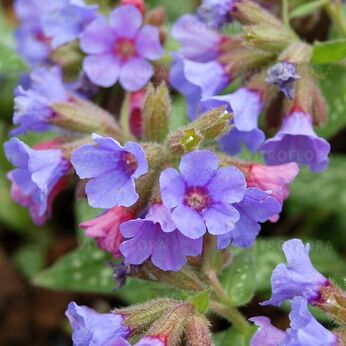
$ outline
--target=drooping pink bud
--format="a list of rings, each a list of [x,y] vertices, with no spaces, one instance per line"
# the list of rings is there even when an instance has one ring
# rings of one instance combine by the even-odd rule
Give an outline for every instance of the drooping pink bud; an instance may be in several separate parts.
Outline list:
[[[139,90],[130,94],[129,113],[129,124],[130,130],[132,135],[139,139],[142,138],[143,134],[143,110],[146,97],[146,91],[143,89]]]
[[[98,217],[80,224],[80,228],[86,230],[86,236],[90,238],[94,238],[96,240],[98,247],[112,254],[116,258],[120,256],[119,250],[119,246],[123,239],[122,235],[119,228],[122,223],[131,219],[135,216],[125,208],[120,206],[117,206],[110,209],[106,212]]]
[[[252,164],[248,166],[248,172],[246,176],[247,182],[248,187],[256,187],[264,191],[271,190],[274,197],[281,203],[288,197],[289,193],[289,183],[291,183],[297,175],[299,171],[299,166],[295,163],[289,163],[285,164],[276,166],[269,166],[258,164]]]

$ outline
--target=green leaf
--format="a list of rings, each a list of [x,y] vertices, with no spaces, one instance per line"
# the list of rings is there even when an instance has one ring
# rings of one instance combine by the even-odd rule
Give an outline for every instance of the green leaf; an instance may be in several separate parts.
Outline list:
[[[170,131],[173,132],[177,130],[182,127],[188,123],[187,114],[187,109],[186,102],[184,98],[180,96],[177,96],[173,101],[172,106],[172,110],[170,120]]]
[[[255,292],[256,287],[255,274],[255,269],[254,254],[251,248],[246,250],[244,250],[235,256],[231,264],[221,275],[220,280],[229,299],[232,306],[240,306],[245,304],[249,302],[253,296]]]
[[[110,255],[99,249],[91,242],[87,241],[84,246],[82,245],[77,249],[62,257],[49,268],[42,271],[33,277],[33,283],[38,286],[56,290],[112,294],[131,304],[142,302],[161,296],[175,296],[176,292],[159,283],[142,281],[129,278],[125,286],[119,290],[115,291],[113,290],[116,284],[113,274],[113,270],[109,264],[112,259]]]
[[[34,277],[33,281],[36,285],[48,288],[60,290],[70,290],[84,292],[110,293],[115,285],[112,275],[112,267],[106,263],[112,258],[107,254],[100,250],[93,244],[89,242],[61,258],[49,268],[39,273]]]
[[[317,1],[312,1],[301,5],[297,7],[293,10],[291,11],[290,16],[291,19],[299,17],[306,16],[312,13],[323,6],[323,5],[327,4],[330,0],[315,0]]]
[[[234,328],[231,328],[226,331],[220,332],[215,334],[214,336],[214,340],[215,346],[246,346],[250,345],[250,342],[253,335],[257,329],[255,326],[250,326],[247,332],[243,333]]]
[[[208,289],[204,291],[193,297],[192,297],[189,299],[192,304],[197,308],[199,312],[204,313],[206,313],[208,309],[211,290],[212,289]]]
[[[346,58],[346,39],[337,39],[332,41],[322,42],[316,42],[313,47],[311,62],[314,64],[327,64],[337,62]]]
[[[326,125],[321,128],[316,128],[317,134],[325,138],[329,138],[338,133],[343,128],[346,126],[346,95],[345,91],[346,79],[346,69],[340,66],[324,65],[325,66],[320,65],[316,72],[320,80],[320,86],[323,94],[327,102],[329,110],[328,115],[328,121]]]
[[[46,252],[45,248],[39,244],[33,243],[19,249],[12,258],[15,264],[21,272],[28,278],[29,278],[43,269],[45,262],[45,256]]]

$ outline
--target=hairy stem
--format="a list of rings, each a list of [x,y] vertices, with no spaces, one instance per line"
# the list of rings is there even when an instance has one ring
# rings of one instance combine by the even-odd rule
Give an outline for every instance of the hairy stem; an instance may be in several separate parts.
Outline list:
[[[209,306],[210,310],[220,316],[225,318],[226,319],[230,322],[231,322],[234,327],[243,332],[246,332],[249,328],[249,324],[248,322],[242,314],[235,308],[230,307],[214,301],[210,301]]]

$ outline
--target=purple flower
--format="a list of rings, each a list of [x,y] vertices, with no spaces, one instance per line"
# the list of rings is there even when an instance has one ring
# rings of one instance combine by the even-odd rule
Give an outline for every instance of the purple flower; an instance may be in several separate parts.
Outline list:
[[[122,233],[125,238],[131,238],[120,245],[120,250],[128,263],[137,265],[142,263],[150,257],[153,264],[163,270],[179,271],[187,262],[187,256],[197,256],[201,254],[203,241],[202,238],[194,240],[187,237],[180,233],[176,228],[176,226],[172,220],[169,210],[162,205],[153,205],[150,209],[145,219],[141,219],[133,220],[123,223],[120,227]]]
[[[289,316],[290,320],[290,328],[284,332],[277,328],[271,325],[269,318],[261,316],[252,318],[249,320],[254,322],[259,328],[251,340],[251,346],[333,346],[337,346],[338,342],[337,337],[331,332],[320,324],[313,316],[309,310],[306,299],[301,297],[295,297],[291,303],[292,309]]]
[[[66,102],[69,97],[62,80],[62,72],[60,68],[56,66],[49,69],[43,68],[39,68],[30,73],[30,77],[31,83],[30,87],[26,90],[21,86],[18,87],[15,92],[15,108],[13,120],[14,124],[19,126],[11,132],[14,135],[22,134],[29,131],[38,132],[42,132],[47,130],[52,127],[49,123],[54,116],[54,112],[51,107],[52,103]]]
[[[281,212],[282,206],[277,200],[276,198],[272,197],[270,193],[262,191],[256,188],[248,188],[245,193],[243,200],[240,202],[233,205],[238,211],[240,215],[240,219],[236,224],[234,229],[230,232],[226,234],[218,236],[218,248],[222,249],[226,248],[230,245],[243,248],[252,246],[261,228],[260,223],[266,222],[268,220]]]
[[[210,30],[208,27],[195,16],[188,14],[178,19],[172,29],[172,35],[181,45],[179,53],[186,58],[195,61],[205,63],[217,59],[220,53],[220,47],[223,41],[223,37],[218,32]]]
[[[255,317],[248,319],[255,323],[259,327],[254,335],[251,340],[250,346],[279,346],[284,338],[286,334],[281,330],[277,328],[272,325],[270,319],[264,316]]]
[[[320,324],[313,316],[309,310],[306,299],[301,297],[295,297],[291,303],[292,306],[292,310],[289,316],[291,322],[290,327],[286,332],[285,337],[282,342],[282,345],[289,346],[299,346],[303,345],[310,346],[336,346],[338,343],[337,337],[331,332]]]
[[[258,128],[258,119],[263,107],[261,95],[256,91],[245,88],[241,88],[232,94],[221,96],[215,96],[201,101],[201,111],[203,112],[222,106],[226,106],[227,111],[234,113],[234,117],[232,120],[234,127],[224,136],[220,140],[221,149],[223,150],[231,155],[235,155],[241,151],[242,145],[244,145],[253,152],[256,152],[265,139],[263,131]]]
[[[278,133],[272,138],[267,140],[262,147],[262,151],[266,162],[271,165],[276,165],[291,162],[296,162],[302,165],[306,165],[315,173],[322,171],[327,167],[329,162],[328,157],[330,150],[330,144],[325,140],[317,136],[313,129],[311,115],[298,110],[296,110],[284,118],[282,125]]]
[[[16,32],[17,48],[20,55],[31,65],[33,65],[44,62],[48,57],[51,52],[50,39],[43,32],[41,22],[41,18],[46,14],[60,7],[59,1],[26,0],[18,0],[14,2],[14,7],[16,15],[20,21],[20,25]]]
[[[287,266],[281,263],[273,271],[271,280],[272,288],[272,298],[269,300],[262,303],[264,305],[270,305],[280,306],[283,301],[299,296],[305,297],[310,303],[316,303],[320,298],[320,288],[329,284],[328,280],[314,268],[309,257],[309,253],[310,247],[308,243],[305,247],[300,239],[292,239],[284,243],[282,247],[286,257],[288,264]]]
[[[34,150],[16,138],[13,138],[4,144],[4,150],[7,158],[16,168],[9,172],[8,176],[12,183],[12,196],[16,201],[25,207],[29,208],[32,217],[35,223],[41,224],[46,220],[50,213],[51,205],[56,194],[60,191],[61,187],[60,181],[66,174],[69,169],[69,165],[66,159],[64,159],[60,150]]]
[[[188,111],[190,118],[196,117],[196,112],[201,99],[209,98],[223,90],[229,83],[231,78],[226,72],[223,66],[219,62],[215,60],[205,63],[196,62],[191,60],[185,59],[180,54],[174,54],[174,59],[171,68],[169,78],[170,84],[177,90],[186,97],[188,106]]]
[[[219,29],[224,25],[231,21],[231,17],[230,13],[234,4],[239,0],[203,0],[201,5],[198,7],[197,12],[198,17],[210,27],[212,28]]]
[[[179,231],[190,239],[197,239],[201,237],[206,233],[207,229],[210,234],[216,235],[225,234],[234,229],[236,223],[239,219],[239,213],[232,204],[239,202],[243,199],[246,187],[245,179],[243,175],[237,168],[233,167],[219,168],[219,162],[217,157],[214,153],[204,150],[191,152],[187,154],[182,158],[179,166],[180,172],[173,168],[168,168],[161,173],[160,180],[161,196],[163,203],[167,208],[172,209],[172,218]]]
[[[85,145],[73,152],[71,161],[78,175],[81,179],[90,179],[86,186],[86,192],[90,206],[97,208],[102,208],[109,209],[117,205],[127,207],[131,206],[137,201],[139,197],[135,189],[135,180],[148,172],[148,166],[143,149],[137,143],[129,142],[123,147],[114,139],[93,134],[92,137],[96,145]]]
[[[119,80],[122,87],[128,91],[135,91],[141,89],[149,80],[153,74],[153,67],[147,60],[157,60],[162,56],[163,51],[159,38],[159,32],[156,27],[149,25],[145,25],[141,27],[143,18],[141,13],[136,7],[129,5],[125,5],[117,8],[110,15],[109,24],[102,18],[97,19],[90,24],[81,35],[80,42],[82,50],[89,55],[84,60],[83,68],[90,80],[97,85],[105,87],[109,87],[115,84]]]
[[[109,346],[122,345],[122,341],[129,336],[130,330],[124,323],[124,317],[118,314],[112,313],[101,314],[85,306],[79,306],[74,302],[70,302],[67,310],[65,314],[69,320],[73,331],[72,338],[74,346],[92,346],[100,345]]]
[[[295,92],[295,81],[301,78],[297,73],[296,65],[285,61],[276,64],[268,70],[267,75],[266,82],[278,86],[288,99],[293,99]]]
[[[81,33],[89,23],[90,24],[95,18],[96,20],[98,5],[86,5],[83,0],[62,0],[59,8],[57,8],[45,15],[42,19],[42,23],[43,31],[46,36],[51,38],[51,47],[56,48],[65,44],[69,43],[78,38]]]

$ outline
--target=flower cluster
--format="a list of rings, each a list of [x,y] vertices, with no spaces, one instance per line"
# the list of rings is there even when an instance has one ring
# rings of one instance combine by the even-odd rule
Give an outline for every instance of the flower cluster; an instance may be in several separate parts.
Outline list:
[[[99,216],[80,225],[88,238],[94,239],[97,246],[123,262],[119,268],[119,287],[127,275],[143,279],[173,283],[179,288],[201,293],[211,285],[215,288],[211,299],[218,299],[229,308],[232,304],[218,289],[217,276],[229,263],[228,248],[248,248],[253,246],[264,222],[276,222],[289,195],[289,186],[298,174],[300,165],[306,165],[315,173],[327,168],[330,145],[315,133],[313,125],[322,123],[324,105],[315,80],[305,67],[310,63],[311,47],[297,39],[296,35],[272,14],[258,4],[249,0],[203,0],[195,14],[187,14],[178,19],[172,29],[172,35],[180,44],[179,50],[163,56],[167,36],[163,27],[164,15],[160,9],[148,11],[142,0],[124,0],[106,11],[81,0],[46,1],[17,0],[14,7],[20,23],[17,33],[18,50],[33,70],[15,90],[14,129],[10,135],[21,136],[30,132],[49,133],[51,140],[41,142],[31,148],[18,138],[13,138],[4,144],[5,155],[15,168],[8,173],[14,201],[29,209],[34,222],[41,225],[50,217],[55,197],[66,187],[77,185],[78,197],[86,199],[90,207],[104,209]],[[133,336],[140,336],[137,346],[176,345],[183,336],[189,345],[212,345],[208,322],[194,300],[180,301],[166,299],[103,314],[71,302],[66,313],[72,327],[74,345],[130,345]],[[291,302],[291,328],[285,332],[275,329],[264,316],[252,319],[260,328],[252,339],[252,345],[338,345],[338,338],[319,324],[309,312],[308,304],[325,306],[325,297],[334,285],[314,269],[308,257],[309,248],[296,239],[283,245],[289,266],[281,264],[273,271],[272,282],[273,297],[263,304],[280,305],[285,299]],[[283,113],[279,109],[276,123],[279,127],[274,137],[266,138],[271,129],[259,127],[260,117],[278,97],[283,103]],[[174,129],[171,94],[175,88],[186,99],[188,121]],[[236,156],[244,150],[263,155],[263,162],[244,161]],[[235,19],[242,25],[242,34],[226,35],[223,28]],[[240,86],[236,91],[233,82],[240,80]],[[216,313],[223,310],[213,301]]]

